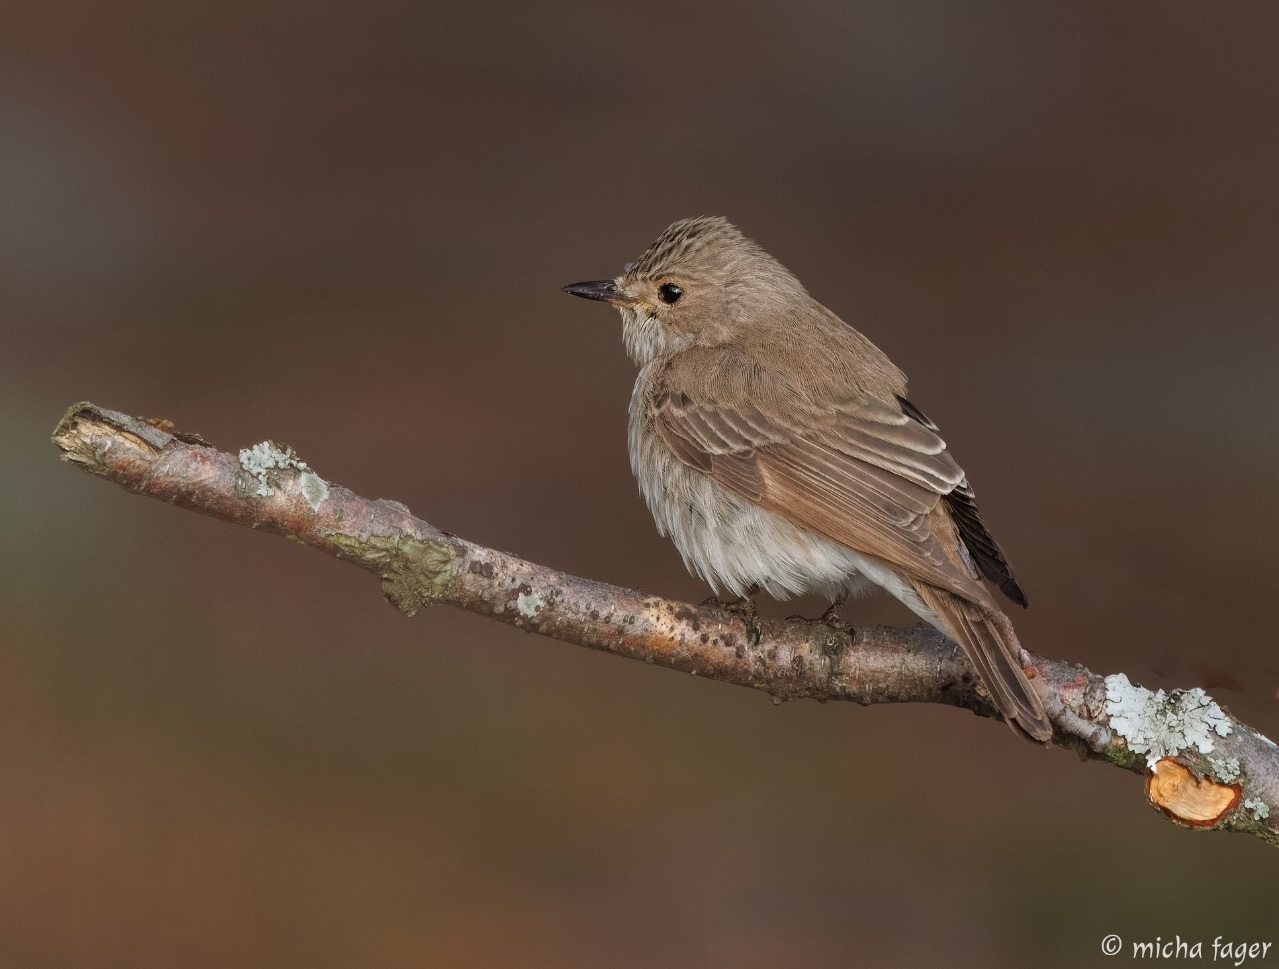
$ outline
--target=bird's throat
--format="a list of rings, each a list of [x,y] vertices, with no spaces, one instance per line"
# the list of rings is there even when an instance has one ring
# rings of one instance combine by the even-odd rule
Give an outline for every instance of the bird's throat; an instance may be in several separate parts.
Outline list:
[[[642,308],[636,307],[620,307],[623,323],[623,342],[628,355],[637,366],[642,367],[656,359],[683,349],[684,341],[678,340],[678,335]]]

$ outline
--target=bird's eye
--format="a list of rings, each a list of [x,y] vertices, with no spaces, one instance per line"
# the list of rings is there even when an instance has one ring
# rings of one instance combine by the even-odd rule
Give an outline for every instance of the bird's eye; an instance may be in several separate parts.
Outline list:
[[[658,292],[659,297],[665,304],[675,304],[681,297],[684,294],[681,288],[671,283],[667,283],[659,287]]]

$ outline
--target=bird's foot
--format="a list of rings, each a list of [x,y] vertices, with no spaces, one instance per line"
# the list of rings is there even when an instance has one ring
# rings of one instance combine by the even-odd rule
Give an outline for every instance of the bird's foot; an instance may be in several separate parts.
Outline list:
[[[841,593],[831,604],[820,617],[813,619],[798,614],[787,617],[787,622],[803,622],[812,625],[825,625],[834,627],[852,635],[854,631],[852,626],[843,621],[841,615],[841,609],[847,597],[847,593]]]
[[[844,626],[841,615],[841,610],[847,598],[847,591],[837,596],[821,616],[821,621],[827,624],[832,625]]]
[[[757,613],[754,597],[759,591],[758,586],[753,586],[747,590],[747,595],[734,600],[723,600],[715,596],[708,597],[700,604],[704,607],[715,607],[732,614],[742,620],[747,626],[750,645],[756,645],[762,640],[762,630],[761,621]]]

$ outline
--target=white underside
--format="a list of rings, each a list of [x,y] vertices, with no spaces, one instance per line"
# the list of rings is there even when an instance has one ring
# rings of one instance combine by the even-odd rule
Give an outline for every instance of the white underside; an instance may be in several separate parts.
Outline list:
[[[708,582],[717,592],[743,596],[755,585],[779,600],[811,592],[833,599],[843,592],[856,594],[877,586],[884,589],[929,623],[940,628],[938,617],[924,604],[910,584],[887,567],[746,501],[704,474],[680,462],[649,424],[648,430],[635,418],[643,381],[642,375],[632,399],[629,442],[631,463],[642,493],[661,534],[673,540],[688,569]]]

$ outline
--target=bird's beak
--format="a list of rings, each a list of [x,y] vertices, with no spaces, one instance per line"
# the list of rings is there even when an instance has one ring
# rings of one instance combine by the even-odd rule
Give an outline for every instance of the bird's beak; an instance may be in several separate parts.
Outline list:
[[[618,288],[615,281],[610,279],[597,281],[581,282],[568,285],[562,288],[562,292],[588,299],[608,302],[614,305],[625,305],[637,302],[637,298]]]

